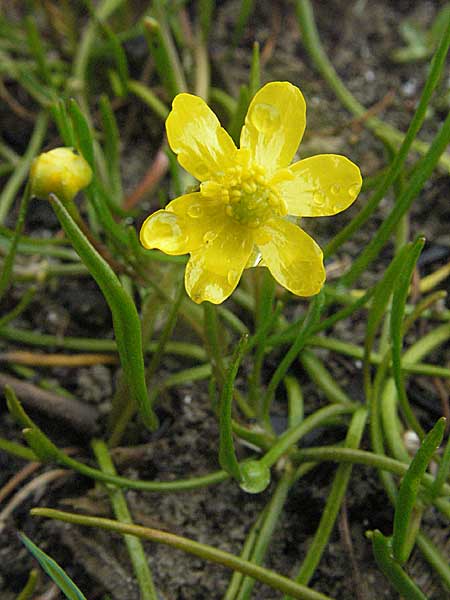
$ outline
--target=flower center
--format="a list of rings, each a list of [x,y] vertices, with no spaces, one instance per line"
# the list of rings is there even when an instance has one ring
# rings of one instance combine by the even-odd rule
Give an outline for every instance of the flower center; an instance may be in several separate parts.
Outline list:
[[[207,181],[201,185],[201,190],[204,195],[221,199],[226,206],[226,213],[240,224],[253,228],[258,227],[272,216],[283,216],[287,214],[287,208],[284,201],[275,189],[271,187],[264,176],[264,169],[257,164],[243,165],[238,164],[225,171],[218,181]]]

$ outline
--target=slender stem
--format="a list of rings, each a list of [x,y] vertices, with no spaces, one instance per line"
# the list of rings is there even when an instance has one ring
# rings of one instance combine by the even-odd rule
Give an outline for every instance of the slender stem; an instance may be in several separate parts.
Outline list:
[[[289,594],[294,598],[302,600],[332,600],[328,597],[298,584],[283,576],[237,557],[232,554],[192,540],[166,532],[98,517],[93,517],[44,508],[34,508],[31,512],[32,516],[37,516],[56,519],[79,525],[95,527],[119,533],[134,535],[157,543],[161,543],[194,555],[208,561],[216,563],[231,569],[239,571],[254,578],[278,591]]]
[[[7,254],[3,263],[3,268],[0,277],[0,300],[7,290],[10,284],[13,267],[19,240],[23,230],[30,199],[30,185],[28,184],[25,188],[22,198],[13,238]]]
[[[271,539],[276,529],[276,527],[281,515],[294,479],[295,471],[289,463],[288,463],[279,481],[271,499],[263,511],[264,517],[259,526],[255,536],[252,550],[249,559],[252,563],[261,565],[267,553]],[[255,579],[248,577],[244,577],[238,594],[235,596],[236,600],[249,600],[255,583]]]
[[[311,579],[319,563],[326,546],[327,545],[339,511],[346,492],[351,473],[352,468],[350,464],[341,464],[338,468],[323,512],[316,532],[296,579],[297,582],[307,585]],[[345,444],[348,448],[355,449],[359,446],[366,422],[367,416],[367,410],[364,408],[360,408],[354,414],[347,433]]]
[[[157,600],[158,597],[142,544],[139,538],[129,535],[124,535],[124,538],[137,580],[139,585],[141,596],[141,600]],[[124,493],[120,489],[107,487],[108,494],[117,520],[123,523],[132,524],[132,518],[128,508]],[[101,470],[112,475],[116,475],[116,471],[107,447],[103,441],[99,440],[93,440],[92,446]]]
[[[336,72],[321,43],[314,18],[313,10],[310,0],[296,0],[296,7],[297,17],[304,44],[316,67],[328,83],[344,106],[357,117],[364,117],[367,112],[366,108],[360,104],[347,88]],[[403,135],[393,127],[374,117],[368,118],[364,120],[365,125],[376,133],[398,144],[403,143],[402,158],[401,163],[405,159],[410,147],[420,153],[425,154],[429,148],[428,144],[414,139],[422,124],[431,95],[440,79],[441,72],[444,66],[447,52],[450,41],[450,28],[447,28],[437,51],[415,116],[408,131],[408,140],[406,141]],[[446,170],[450,170],[450,158],[447,154],[439,160]]]
[[[384,219],[376,234],[359,255],[353,263],[349,271],[341,278],[340,283],[348,287],[352,285],[366,268],[378,255],[381,249],[389,238],[391,233],[402,217],[408,210],[428,179],[429,179],[440,157],[449,144],[450,138],[450,115],[449,113],[440,130],[434,139],[427,153],[420,161],[420,168],[416,169],[404,191],[394,206],[388,217]]]
[[[19,189],[27,175],[32,161],[37,154],[43,142],[47,130],[48,118],[46,113],[42,112],[37,116],[33,133],[26,151],[12,175],[4,187],[0,195],[0,224],[3,224],[12,205]]]
[[[274,464],[305,435],[328,420],[339,415],[351,413],[355,411],[357,407],[355,404],[347,405],[334,404],[318,410],[306,418],[300,423],[292,428],[287,430],[283,435],[278,438],[270,450],[259,460],[265,467],[270,467]]]

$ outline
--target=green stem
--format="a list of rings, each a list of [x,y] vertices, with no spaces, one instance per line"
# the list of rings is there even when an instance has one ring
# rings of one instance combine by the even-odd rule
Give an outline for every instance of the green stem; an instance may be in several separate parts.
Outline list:
[[[16,598],[16,600],[31,600],[34,594],[37,585],[39,581],[39,571],[36,569],[31,569],[27,582],[22,590]]]
[[[261,565],[267,553],[271,539],[273,535],[287,499],[288,494],[293,482],[295,472],[288,463],[278,483],[274,493],[270,501],[264,509],[264,517],[259,526],[255,536],[253,545],[249,560],[257,565]],[[244,577],[239,591],[234,600],[249,600],[255,583],[255,579],[248,577]]]
[[[121,523],[108,519],[75,514],[44,508],[34,508],[31,512],[32,516],[37,516],[56,519],[79,525],[95,527],[119,533],[134,535],[147,540],[167,545],[199,557],[204,560],[216,563],[228,568],[239,571],[252,577],[278,591],[289,594],[293,597],[302,600],[332,600],[328,597],[298,584],[283,576],[237,557],[232,554],[192,540],[166,532],[130,524]]]
[[[377,530],[370,534],[372,541],[374,555],[377,563],[380,569],[401,596],[410,600],[427,600],[426,596],[420,590],[405,572],[399,564],[393,559],[391,550],[389,540]]]
[[[276,389],[286,374],[289,368],[296,358],[303,347],[307,344],[311,331],[317,323],[324,305],[324,297],[323,293],[319,293],[312,301],[310,305],[306,316],[299,330],[293,343],[279,364],[268,385],[266,392],[263,397],[260,410],[262,419],[266,424],[270,424],[270,408]]]
[[[355,404],[347,405],[334,404],[318,410],[306,418],[300,423],[292,428],[287,430],[284,434],[280,436],[269,451],[258,461],[263,465],[270,468],[274,464],[289,450],[298,443],[298,441],[308,433],[330,419],[340,415],[351,413],[355,411],[357,407]]]
[[[168,107],[146,86],[139,81],[129,80],[128,85],[128,90],[143,101],[157,116],[163,120],[167,118],[169,111]]]
[[[338,468],[320,520],[320,523],[298,574],[295,580],[299,583],[307,585],[311,579],[319,563],[328,542],[348,486],[352,468],[351,464],[341,464]],[[354,414],[347,433],[345,444],[348,448],[355,449],[359,446],[366,422],[367,416],[367,410],[364,408],[360,408]]]
[[[60,348],[68,350],[74,350],[92,352],[117,352],[117,345],[115,341],[106,339],[100,340],[92,338],[81,338],[68,336],[63,337],[46,334],[42,334],[31,331],[8,327],[2,325],[0,328],[0,338],[11,340],[20,343],[36,346],[42,346]],[[185,342],[172,341],[167,343],[166,348],[166,352],[200,361],[204,361],[206,357],[204,350],[200,346]],[[150,342],[146,348],[146,352],[152,353],[156,351],[159,342]]]
[[[142,544],[139,538],[129,535],[124,535],[124,538],[137,580],[140,588],[141,600],[157,600],[158,597]],[[128,524],[132,524],[132,518],[128,508],[124,493],[120,489],[107,487],[108,494],[113,508],[114,514],[118,521]],[[92,446],[101,470],[106,473],[116,475],[115,468],[107,447],[103,441],[99,440],[93,440]]]
[[[25,225],[25,221],[30,199],[30,185],[28,184],[25,189],[22,198],[13,238],[7,254],[3,263],[3,269],[0,278],[0,300],[7,290],[10,284],[13,267],[19,240]]]
[[[316,25],[310,0],[296,0],[296,13],[304,44],[316,67],[335,93],[338,98],[345,107],[357,117],[364,117],[368,109],[361,105],[346,87],[336,72],[321,43]],[[421,154],[425,154],[430,147],[427,143],[414,139],[422,124],[431,95],[440,79],[441,72],[444,66],[447,52],[450,41],[450,29],[447,28],[434,58],[432,67],[416,113],[408,131],[409,139],[406,141],[402,133],[375,117],[371,117],[364,120],[365,125],[376,134],[388,139],[397,144],[405,144],[401,152],[405,154],[398,166],[401,170],[401,164],[405,159],[410,147]],[[450,159],[449,155],[443,155],[440,161],[447,171],[450,169]]]
[[[37,456],[32,450],[17,443],[1,438],[0,439],[0,450],[12,455],[30,462],[39,462],[39,458]]]
[[[368,451],[345,448],[337,446],[325,446],[321,447],[307,448],[298,450],[291,454],[291,458],[297,463],[320,462],[330,461],[333,462],[347,462],[369,466],[389,472],[402,478],[406,473],[409,465],[397,460],[388,457],[384,455],[376,454]],[[434,478],[426,472],[421,479],[421,484],[428,490],[432,489]],[[450,494],[450,485],[446,484],[442,494]]]
[[[243,355],[248,336],[242,336],[242,337],[234,352],[224,383],[220,403],[220,409],[219,432],[220,436],[219,449],[219,462],[221,467],[225,470],[237,481],[241,481],[241,473],[239,463],[237,459],[234,447],[232,429],[232,404],[234,388],[234,384]]]
[[[328,401],[347,405],[352,402],[351,398],[344,392],[330,372],[324,365],[322,361],[312,352],[310,350],[304,349],[300,355],[300,360],[303,367],[313,382],[325,395]]]
[[[4,187],[0,195],[0,224],[3,224],[18,192],[29,171],[32,161],[37,154],[43,142],[47,130],[48,118],[46,113],[42,112],[37,116],[33,133],[26,151],[12,175]]]
[[[381,249],[388,240],[392,232],[402,217],[408,210],[426,182],[430,177],[440,157],[450,142],[450,113],[434,139],[427,153],[420,161],[420,168],[416,169],[404,191],[395,204],[388,217],[384,219],[376,234],[354,261],[349,271],[341,277],[340,283],[347,287],[351,286],[365,270],[370,263],[377,257]]]

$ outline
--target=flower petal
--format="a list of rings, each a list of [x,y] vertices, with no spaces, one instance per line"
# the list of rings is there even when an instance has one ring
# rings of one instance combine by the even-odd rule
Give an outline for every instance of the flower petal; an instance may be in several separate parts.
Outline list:
[[[306,105],[302,94],[298,88],[287,82],[273,82],[267,84],[257,92],[250,104],[241,133],[240,144],[242,148],[249,148],[255,161],[270,172],[288,166],[294,157],[304,132],[306,123]]]
[[[178,156],[179,163],[200,181],[210,179],[215,173],[222,172],[225,168],[233,165],[233,159],[237,151],[234,143],[230,136],[221,126],[219,121],[214,113],[201,98],[190,94],[183,93],[177,95],[173,102],[172,109],[166,121],[166,128],[169,145]]]
[[[331,154],[323,154],[302,160],[290,166],[287,171],[294,175],[292,179],[280,177],[280,182],[274,182],[278,175],[275,174],[273,185],[282,196],[288,206],[288,214],[307,217],[324,216],[334,215],[344,210],[354,202],[361,188],[362,180],[359,168],[344,156]]]
[[[284,219],[273,219],[258,229],[255,235],[255,242],[261,251],[264,263],[269,269],[274,277],[283,287],[300,296],[311,296],[319,292],[325,280],[325,274],[322,251],[315,241],[299,227]]]
[[[216,237],[190,255],[191,257],[187,264],[185,274],[185,285],[187,293],[197,304],[206,300],[214,304],[219,304],[229,297],[236,287],[253,248],[253,239],[249,230],[230,220]]]
[[[222,226],[223,221],[226,217],[223,205],[211,199],[205,199],[203,195],[197,192],[181,196],[175,199],[167,205],[165,210],[160,210],[150,215],[143,223],[140,234],[141,243],[148,249],[158,248],[167,254],[179,255],[194,251],[205,243],[205,239],[215,235],[218,228]]]

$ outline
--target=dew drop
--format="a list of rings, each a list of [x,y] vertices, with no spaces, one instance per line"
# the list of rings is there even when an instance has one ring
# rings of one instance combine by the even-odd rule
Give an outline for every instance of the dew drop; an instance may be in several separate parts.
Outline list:
[[[187,213],[191,218],[198,218],[203,215],[203,210],[201,206],[198,204],[193,204],[188,208]]]
[[[326,201],[326,199],[325,194],[320,190],[318,190],[313,193],[313,201],[315,206],[321,208],[319,207],[323,207]]]
[[[359,183],[355,183],[348,188],[348,192],[350,196],[354,197],[355,196],[359,193],[361,186],[361,184]]]
[[[207,178],[209,174],[210,170],[207,164],[203,162],[200,161],[195,163],[195,175],[198,179],[203,180]]]
[[[338,195],[341,191],[341,185],[337,184],[333,184],[330,188],[330,192],[334,195]]]
[[[262,103],[257,103],[252,108],[249,117],[251,121],[258,131],[265,133],[269,133],[273,132],[278,128],[280,121],[280,112],[276,107],[270,104]]]
[[[232,285],[233,285],[238,275],[237,271],[235,270],[231,270],[228,272],[227,279],[229,284]]]
[[[212,242],[216,239],[217,235],[217,233],[213,231],[208,231],[204,234],[203,238],[203,242],[206,244],[208,244]]]

